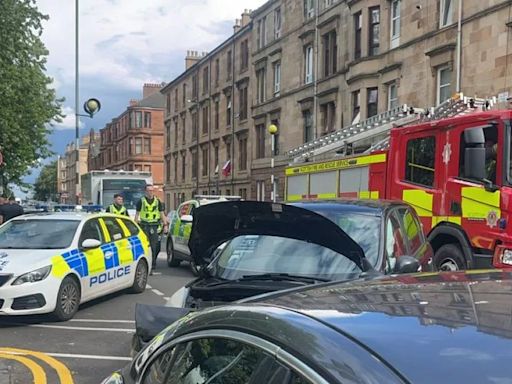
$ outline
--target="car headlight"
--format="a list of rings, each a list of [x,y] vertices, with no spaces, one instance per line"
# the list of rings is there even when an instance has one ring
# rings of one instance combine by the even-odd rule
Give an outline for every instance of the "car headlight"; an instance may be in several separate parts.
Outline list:
[[[124,384],[124,380],[121,374],[117,372],[115,372],[109,377],[104,380],[101,384]]]
[[[31,283],[41,281],[45,279],[49,274],[51,270],[52,266],[47,266],[42,268],[23,274],[16,279],[15,279],[12,285],[20,285],[26,283]]]

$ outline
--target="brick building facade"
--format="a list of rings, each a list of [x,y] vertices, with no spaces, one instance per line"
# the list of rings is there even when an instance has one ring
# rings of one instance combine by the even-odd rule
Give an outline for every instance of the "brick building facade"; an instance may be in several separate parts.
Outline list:
[[[100,139],[99,150],[92,151],[88,163],[95,167],[90,170],[115,170],[151,172],[158,196],[163,199],[164,165],[163,141],[164,137],[164,97],[160,92],[162,84],[145,84],[143,88],[143,98],[139,100],[132,100],[126,110],[100,130]]]
[[[459,16],[459,0],[437,0],[418,2],[399,0],[271,0],[244,18],[247,22],[240,31],[194,65],[164,89],[168,104],[167,144],[174,145],[173,136],[181,129],[191,138],[193,106],[186,107],[179,103],[183,83],[190,84],[193,78],[204,80],[203,69],[213,64],[212,73],[226,73],[226,51],[233,50],[235,59],[234,83],[223,83],[232,93],[236,116],[245,116],[238,107],[240,85],[247,83],[248,120],[235,119],[232,152],[235,187],[228,184],[220,191],[240,194],[241,188],[249,199],[269,200],[271,196],[270,176],[273,171],[278,177],[278,201],[284,194],[283,168],[288,164],[287,151],[336,130],[403,104],[420,108],[436,106],[457,91],[481,97],[493,96],[512,89],[512,21],[510,17],[512,2],[504,0],[465,0]],[[189,194],[194,190],[200,193],[212,189],[212,159],[206,179],[199,177],[194,184],[189,176],[195,168],[190,144],[182,145],[178,134],[178,149],[166,152],[169,161],[167,191]],[[266,129],[273,123],[279,127],[276,154],[276,169],[270,170],[271,138]],[[208,146],[210,155],[218,139],[222,154],[228,142],[209,133],[200,140],[199,153]],[[250,56],[249,69],[242,72],[241,47],[247,35]],[[173,170],[184,164],[187,178],[174,177]],[[219,92],[221,104],[225,106],[227,94]],[[240,142],[247,143],[247,151],[240,150]],[[247,171],[240,171],[240,163],[247,164]],[[184,129],[180,124],[184,115],[187,123]],[[173,109],[177,99],[179,109]],[[186,161],[181,163],[183,153]],[[177,158],[179,166],[172,161]]]
[[[248,153],[250,128],[252,124],[249,106],[250,74],[251,28],[249,10],[235,23],[233,36],[209,53],[188,52],[186,59],[186,71],[167,85],[162,91],[166,99],[165,127],[166,197],[167,206],[175,208],[181,202],[197,194],[214,194],[239,195],[247,199],[251,180],[251,158]]]

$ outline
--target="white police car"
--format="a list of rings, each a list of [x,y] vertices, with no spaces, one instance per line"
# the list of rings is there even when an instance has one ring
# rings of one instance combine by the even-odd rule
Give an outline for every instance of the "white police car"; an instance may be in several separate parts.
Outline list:
[[[20,315],[50,313],[58,320],[63,321],[70,319],[75,315],[80,304],[116,291],[128,288],[135,293],[144,292],[150,267],[151,253],[148,240],[138,225],[130,218],[104,213],[98,214],[70,213],[26,215],[15,218],[0,226],[0,315]]]

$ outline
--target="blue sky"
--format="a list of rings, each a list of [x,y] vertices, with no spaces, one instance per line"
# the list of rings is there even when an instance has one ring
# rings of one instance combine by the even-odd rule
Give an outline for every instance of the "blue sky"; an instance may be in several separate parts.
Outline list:
[[[184,58],[187,50],[209,51],[232,34],[235,19],[240,18],[244,9],[255,9],[263,4],[263,0],[82,0],[80,7],[80,106],[90,97],[98,98],[102,104],[102,109],[94,119],[82,118],[81,134],[86,134],[92,128],[98,130],[125,109],[130,99],[141,98],[142,87],[145,82],[159,83],[170,81],[184,70]],[[38,8],[51,18],[44,24],[43,40],[50,53],[47,66],[48,73],[54,80],[54,86],[59,97],[65,97],[63,108],[67,116],[62,123],[55,125],[50,139],[54,152],[64,153],[66,144],[73,141],[75,136],[74,125],[74,40],[75,16],[74,1],[36,0]],[[37,174],[37,170],[25,180],[33,183]]]

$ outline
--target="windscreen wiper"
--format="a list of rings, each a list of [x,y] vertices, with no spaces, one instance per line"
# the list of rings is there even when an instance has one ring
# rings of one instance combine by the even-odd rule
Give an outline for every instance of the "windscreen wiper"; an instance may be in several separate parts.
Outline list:
[[[249,281],[260,280],[283,281],[297,281],[309,283],[322,282],[327,282],[332,280],[330,279],[304,276],[300,275],[293,275],[286,273],[264,273],[266,274],[250,275],[246,275],[234,281]]]
[[[331,281],[331,279],[311,277],[304,276],[292,275],[284,273],[264,273],[266,274],[250,275],[246,275],[240,278],[232,280],[226,280],[218,281],[204,286],[209,288],[219,286],[240,283],[254,281],[281,281],[300,282],[310,284],[321,282],[327,282]]]

